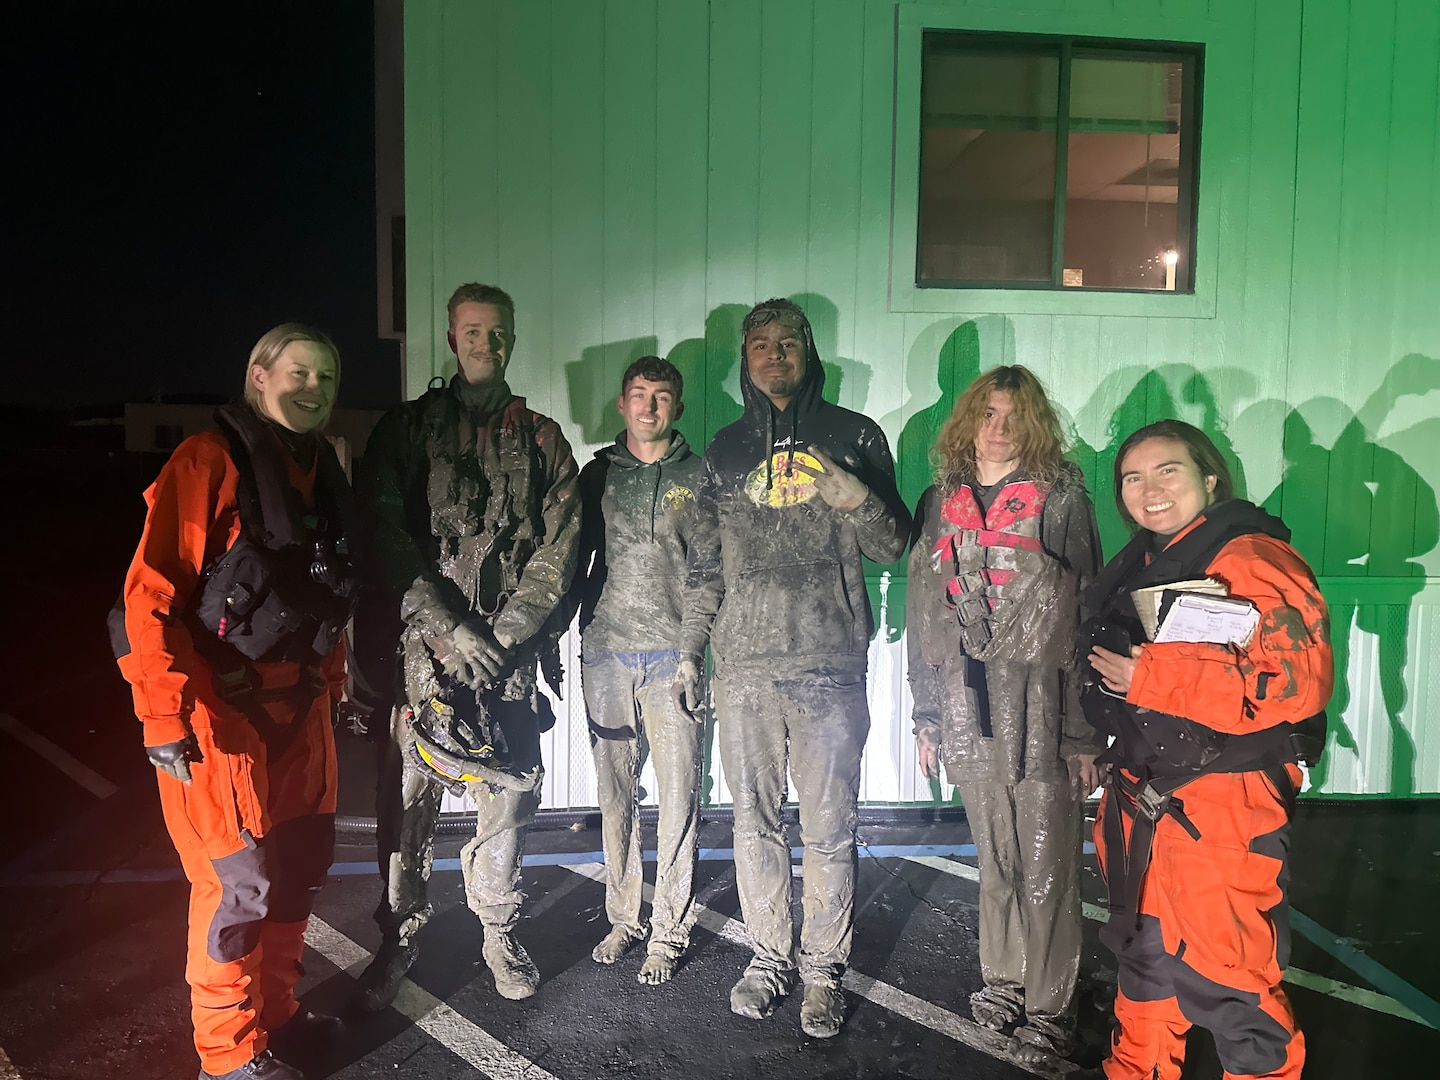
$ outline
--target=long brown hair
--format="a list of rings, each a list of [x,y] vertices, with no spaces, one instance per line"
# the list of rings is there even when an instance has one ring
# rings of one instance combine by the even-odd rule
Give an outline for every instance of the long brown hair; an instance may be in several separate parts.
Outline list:
[[[1010,422],[1020,467],[1035,481],[1049,483],[1057,479],[1063,468],[1064,445],[1059,418],[1048,400],[1042,384],[1030,370],[1020,365],[998,366],[982,374],[958,397],[951,415],[942,427],[930,455],[936,481],[949,488],[973,481],[976,473],[975,443],[993,392],[1002,391],[1009,394],[1013,407]]]

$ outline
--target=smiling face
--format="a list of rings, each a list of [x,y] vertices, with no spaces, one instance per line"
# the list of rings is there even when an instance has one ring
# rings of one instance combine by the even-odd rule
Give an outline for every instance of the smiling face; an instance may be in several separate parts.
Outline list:
[[[448,336],[449,346],[456,355],[460,375],[469,384],[479,386],[492,385],[503,381],[515,339],[513,317],[509,310],[497,304],[466,301],[455,307]]]
[[[796,394],[804,378],[806,361],[806,349],[803,331],[785,324],[778,317],[748,332],[744,338],[743,352],[751,382],[779,408],[784,409]]]
[[[321,429],[330,418],[338,388],[338,371],[334,356],[324,345],[311,341],[294,341],[287,345],[268,369],[253,363],[248,376],[258,396],[258,407],[269,419],[293,432],[304,434]]]
[[[1187,445],[1178,438],[1154,437],[1139,442],[1127,451],[1120,465],[1121,497],[1128,512],[1140,527],[1162,535],[1171,535],[1185,528],[1213,502],[1217,479],[1216,475],[1204,475],[1195,462]]]
[[[673,425],[683,411],[683,404],[679,402],[673,386],[667,381],[652,381],[642,376],[633,376],[617,399],[617,407],[626,425],[627,446],[636,457],[646,461],[648,450],[655,449],[662,453],[670,442]]]
[[[982,483],[992,483],[1009,474],[1018,464],[1019,450],[1012,426],[1014,403],[1010,391],[994,390],[991,394],[976,435],[975,452],[978,477]]]

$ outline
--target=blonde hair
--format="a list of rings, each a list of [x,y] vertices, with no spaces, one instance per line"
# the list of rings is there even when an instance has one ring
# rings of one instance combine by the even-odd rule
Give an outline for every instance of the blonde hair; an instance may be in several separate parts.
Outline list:
[[[301,323],[289,322],[278,325],[262,336],[252,349],[246,365],[243,395],[245,402],[258,413],[263,413],[260,391],[255,387],[250,377],[251,369],[257,366],[268,372],[288,346],[296,342],[312,342],[325,348],[330,354],[335,364],[337,386],[340,375],[340,357],[334,343],[324,332]]]
[[[1020,467],[1035,481],[1049,483],[1059,478],[1064,462],[1064,446],[1060,422],[1038,378],[1022,365],[996,367],[980,375],[957,399],[951,415],[942,427],[930,455],[936,481],[949,488],[973,481],[976,474],[975,444],[993,392],[1000,391],[1009,394],[1013,408],[1009,421]]]

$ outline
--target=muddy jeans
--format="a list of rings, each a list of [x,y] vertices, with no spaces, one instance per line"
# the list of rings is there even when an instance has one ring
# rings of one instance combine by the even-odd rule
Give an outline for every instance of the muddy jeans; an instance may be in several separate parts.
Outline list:
[[[412,755],[413,736],[399,709],[392,716],[391,738],[381,745],[380,773],[377,787],[378,863],[384,885],[376,919],[386,940],[407,946],[432,913],[427,894],[433,859],[434,836],[444,787],[438,775],[416,763]],[[524,894],[518,889],[525,838],[541,801],[541,784],[530,791],[493,790],[487,783],[467,783],[467,791],[478,807],[475,837],[463,847],[460,857],[468,904],[487,930],[509,932],[518,920]],[[489,705],[502,731],[513,761],[510,771],[519,775],[541,764],[538,717],[527,702],[504,702],[494,693]]]
[[[863,672],[792,671],[776,679],[774,664],[762,668],[729,666],[715,678],[715,696],[722,761],[734,802],[734,839],[737,886],[745,922],[754,942],[754,965],[786,972],[797,967],[791,909],[792,874],[790,850],[780,815],[787,793],[787,761],[798,797],[803,858],[803,919],[798,968],[805,983],[838,986],[848,962],[853,932],[857,810],[861,758],[870,723]]]
[[[596,772],[606,873],[606,912],[611,925],[640,932],[643,873],[638,808],[639,777],[648,753],[653,754],[658,799],[657,866],[649,949],[678,957],[687,947],[694,919],[693,888],[698,833],[702,727],[677,709],[670,695],[679,656],[677,651],[623,652],[584,649],[582,681]]]
[[[1014,998],[1023,995],[1026,1015],[1032,1020],[1051,1020],[1066,1028],[1071,1017],[1081,949],[1081,915],[1079,871],[1084,813],[1078,788],[1067,781],[1052,782],[1026,778],[1017,784],[961,780],[958,786],[976,847],[980,872],[980,958],[984,985]]]

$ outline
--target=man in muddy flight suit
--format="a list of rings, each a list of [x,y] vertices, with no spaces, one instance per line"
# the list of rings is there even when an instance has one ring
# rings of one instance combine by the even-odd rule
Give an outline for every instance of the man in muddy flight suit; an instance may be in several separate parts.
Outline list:
[[[718,433],[705,454],[705,474],[676,688],[690,707],[697,706],[703,650],[708,639],[715,661],[714,695],[723,768],[734,800],[736,878],[744,919],[754,941],[754,957],[730,995],[735,1014],[758,1019],[770,1015],[792,988],[798,971],[791,916],[791,858],[780,810],[787,794],[787,761],[799,800],[805,916],[799,950],[798,973],[806,987],[801,1010],[801,1028],[813,1037],[835,1036],[845,1018],[840,983],[847,965],[854,923],[855,833],[861,758],[870,723],[865,691],[868,645],[873,628],[861,554],[878,562],[893,562],[904,551],[910,519],[895,486],[893,461],[883,432],[870,419],[822,400],[824,374],[807,318],[797,304],[771,299],[753,309],[742,323],[741,385],[746,413]]]
[[[384,887],[376,917],[382,931],[382,947],[360,981],[358,1006],[375,1011],[389,1005],[416,956],[416,934],[431,914],[427,893],[437,818],[444,790],[469,794],[478,805],[476,835],[460,853],[467,900],[484,927],[483,954],[501,996],[517,1000],[535,994],[540,973],[513,935],[524,896],[518,889],[525,834],[540,803],[542,775],[539,735],[555,719],[537,685],[537,666],[553,684],[559,677],[557,641],[569,619],[562,603],[574,571],[581,523],[576,462],[557,424],[512,394],[504,377],[515,341],[513,300],[494,286],[471,284],[459,287],[449,301],[449,344],[458,361],[451,381],[392,411],[376,426],[367,447],[359,492],[370,508],[387,587],[400,597],[402,676],[377,790],[378,854]]]

